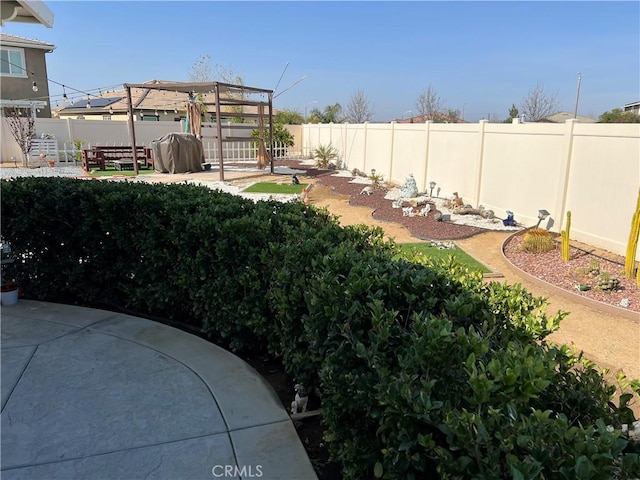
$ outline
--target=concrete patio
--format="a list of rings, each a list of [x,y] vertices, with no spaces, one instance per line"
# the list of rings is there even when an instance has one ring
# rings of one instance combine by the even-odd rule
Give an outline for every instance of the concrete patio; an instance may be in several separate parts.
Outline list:
[[[269,385],[246,363],[228,352],[206,341],[176,329],[144,319],[107,311],[20,299],[16,305],[2,307],[1,438],[3,479],[132,479],[139,478],[172,479],[248,478],[305,480],[317,478],[288,414]]]

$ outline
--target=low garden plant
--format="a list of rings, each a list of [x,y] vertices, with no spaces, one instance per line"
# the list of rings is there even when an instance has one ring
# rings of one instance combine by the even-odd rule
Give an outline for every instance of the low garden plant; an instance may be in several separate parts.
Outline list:
[[[303,183],[295,184],[281,184],[270,182],[257,182],[244,189],[243,192],[252,193],[284,194],[300,194],[304,188],[305,188],[309,185]]]
[[[615,387],[606,383],[601,373],[570,350],[545,340],[566,314],[562,312],[547,316],[545,299],[536,298],[520,286],[483,282],[481,272],[471,270],[450,259],[403,258],[395,244],[385,241],[381,230],[359,226],[342,228],[328,212],[301,203],[255,202],[193,185],[129,184],[54,178],[22,178],[1,182],[2,237],[11,242],[17,260],[11,270],[29,298],[115,308],[182,321],[233,351],[263,352],[282,361],[288,373],[319,396],[326,437],[333,459],[341,463],[345,479],[389,478],[563,479],[632,478],[640,475],[639,447],[616,428],[635,419],[628,403],[638,400],[638,382],[626,382],[630,391],[614,404]]]

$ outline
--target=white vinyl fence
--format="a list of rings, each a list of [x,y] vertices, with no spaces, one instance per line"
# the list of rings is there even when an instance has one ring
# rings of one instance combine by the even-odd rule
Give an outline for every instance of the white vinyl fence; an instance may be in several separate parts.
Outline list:
[[[640,186],[640,124],[582,124],[570,119],[565,124],[535,123],[493,124],[484,120],[474,124],[399,123],[381,124],[308,124],[301,127],[298,148],[303,152],[310,152],[318,146],[330,144],[337,149],[343,165],[350,170],[356,168],[368,175],[373,169],[387,181],[402,185],[410,174],[415,178],[419,191],[427,193],[430,182],[435,182],[434,194],[445,199],[457,192],[465,203],[494,210],[499,217],[505,218],[507,209],[515,213],[516,222],[535,226],[539,209],[548,210],[552,215],[541,225],[557,232],[563,228],[567,211],[572,211],[571,238],[621,255],[625,254]]]
[[[36,161],[39,154],[44,153],[60,162],[72,162],[80,160],[81,150],[95,146],[129,146],[130,142],[127,122],[121,121],[82,120],[68,119],[36,119],[36,138],[31,150],[30,161]],[[232,124],[223,128],[223,137],[247,137],[247,141],[233,142],[223,142],[223,159],[228,160],[246,161],[257,159],[257,143],[250,139],[250,129],[234,129]],[[135,122],[137,145],[150,146],[151,142],[169,133],[184,131],[183,122],[164,121],[160,122]],[[20,150],[4,120],[2,128],[1,162],[15,161],[21,164],[22,158]],[[217,139],[214,137],[215,123],[204,123],[202,141],[207,161],[218,161]],[[274,148],[274,159],[290,157],[296,152],[283,144],[275,143]],[[39,142],[43,136],[49,141],[53,138],[57,143],[57,154],[52,151],[49,143]]]

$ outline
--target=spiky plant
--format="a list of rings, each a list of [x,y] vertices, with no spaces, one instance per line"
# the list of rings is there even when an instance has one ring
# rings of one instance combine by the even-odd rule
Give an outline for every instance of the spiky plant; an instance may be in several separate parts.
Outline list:
[[[337,158],[338,154],[337,150],[330,144],[328,145],[321,145],[314,149],[312,153],[313,156],[316,160],[316,166],[319,168],[328,168],[330,161]]]
[[[533,228],[524,234],[521,247],[524,251],[531,253],[545,253],[554,249],[554,242],[550,233],[546,230],[542,228]]]

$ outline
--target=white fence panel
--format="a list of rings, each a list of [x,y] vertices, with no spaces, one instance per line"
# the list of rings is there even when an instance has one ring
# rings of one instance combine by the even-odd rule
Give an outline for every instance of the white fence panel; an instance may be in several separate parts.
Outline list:
[[[397,184],[402,184],[409,174],[413,174],[420,191],[427,191],[429,182],[436,181],[435,193],[442,197],[450,197],[456,190],[466,203],[492,209],[504,219],[507,209],[514,212],[516,220],[526,225],[536,225],[538,209],[551,211],[551,218],[543,225],[558,233],[563,227],[568,209],[572,211],[571,238],[624,256],[640,183],[640,124],[581,124],[571,119],[564,124],[541,124],[537,123],[491,124],[485,121],[475,124],[385,124],[303,125],[300,142],[307,151],[328,143],[339,133],[341,142],[333,142],[348,169],[356,168],[369,174],[372,168]]]

